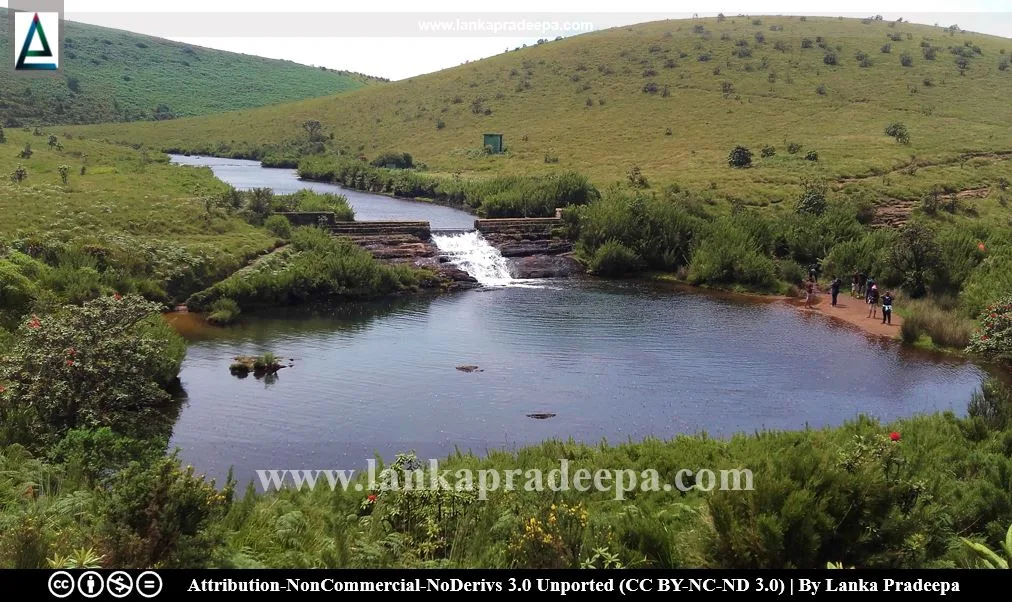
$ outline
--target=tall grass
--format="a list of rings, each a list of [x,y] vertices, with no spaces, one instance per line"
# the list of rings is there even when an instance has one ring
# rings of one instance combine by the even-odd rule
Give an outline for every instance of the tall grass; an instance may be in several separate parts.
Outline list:
[[[956,311],[944,309],[931,299],[901,300],[904,310],[908,312],[900,329],[903,341],[911,345],[925,336],[929,337],[934,345],[946,348],[962,350],[968,345],[974,330],[974,322]],[[894,311],[900,306],[896,305]]]

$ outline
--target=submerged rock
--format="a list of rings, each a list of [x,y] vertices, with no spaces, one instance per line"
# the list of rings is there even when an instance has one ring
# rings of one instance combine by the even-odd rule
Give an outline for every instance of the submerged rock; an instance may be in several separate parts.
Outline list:
[[[557,414],[553,413],[549,413],[533,413],[525,415],[529,418],[541,420],[548,419],[556,416]]]
[[[469,373],[476,372],[482,372],[484,371],[478,367],[480,366],[472,365],[461,365],[456,367],[456,370]]]
[[[520,279],[553,278],[569,277],[584,272],[583,266],[578,261],[567,255],[547,255],[543,254],[511,259],[510,263],[516,277]]]

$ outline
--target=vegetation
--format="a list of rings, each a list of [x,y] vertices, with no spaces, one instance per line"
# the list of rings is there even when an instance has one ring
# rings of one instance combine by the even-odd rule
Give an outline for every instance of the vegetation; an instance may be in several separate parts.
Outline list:
[[[1006,296],[987,308],[980,317],[981,328],[974,336],[968,350],[981,355],[990,360],[1007,363],[1012,361],[1012,297]]]
[[[187,301],[188,306],[199,311],[221,309],[220,300],[228,299],[242,310],[329,301],[366,299],[417,288],[426,278],[427,272],[402,265],[397,266],[380,263],[369,253],[348,240],[334,237],[325,231],[314,227],[305,227],[294,230],[292,244],[264,257],[204,290],[194,294]]]
[[[64,45],[61,55],[61,77],[22,79],[9,70],[0,73],[0,106],[4,106],[4,126],[13,128],[28,125],[173,119],[177,117],[208,114],[316,97],[353,90],[380,80],[355,73],[321,69],[294,63],[204,48],[128,32],[67,21],[64,25]],[[7,47],[10,43],[7,11],[0,15],[0,45]]]

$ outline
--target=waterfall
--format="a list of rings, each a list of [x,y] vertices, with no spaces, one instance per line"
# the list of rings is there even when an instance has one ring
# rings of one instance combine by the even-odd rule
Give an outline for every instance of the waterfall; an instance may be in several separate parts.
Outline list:
[[[437,248],[447,256],[451,262],[471,275],[483,286],[505,286],[514,282],[506,260],[499,251],[493,246],[477,231],[441,234],[433,233],[432,239]]]

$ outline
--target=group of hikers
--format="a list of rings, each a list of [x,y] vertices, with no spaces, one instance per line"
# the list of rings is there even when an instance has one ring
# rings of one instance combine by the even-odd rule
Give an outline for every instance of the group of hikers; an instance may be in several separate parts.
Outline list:
[[[882,323],[891,325],[892,312],[894,299],[893,293],[889,290],[882,296],[873,276],[867,275],[861,272],[857,272],[852,276],[851,293],[854,298],[863,298],[869,307],[868,318],[877,318],[879,306],[881,304]],[[811,308],[815,302],[816,291],[819,267],[816,263],[809,267],[809,281],[807,285],[806,307]],[[830,284],[831,302],[833,307],[837,306],[839,294],[843,284],[842,280],[834,275]]]

